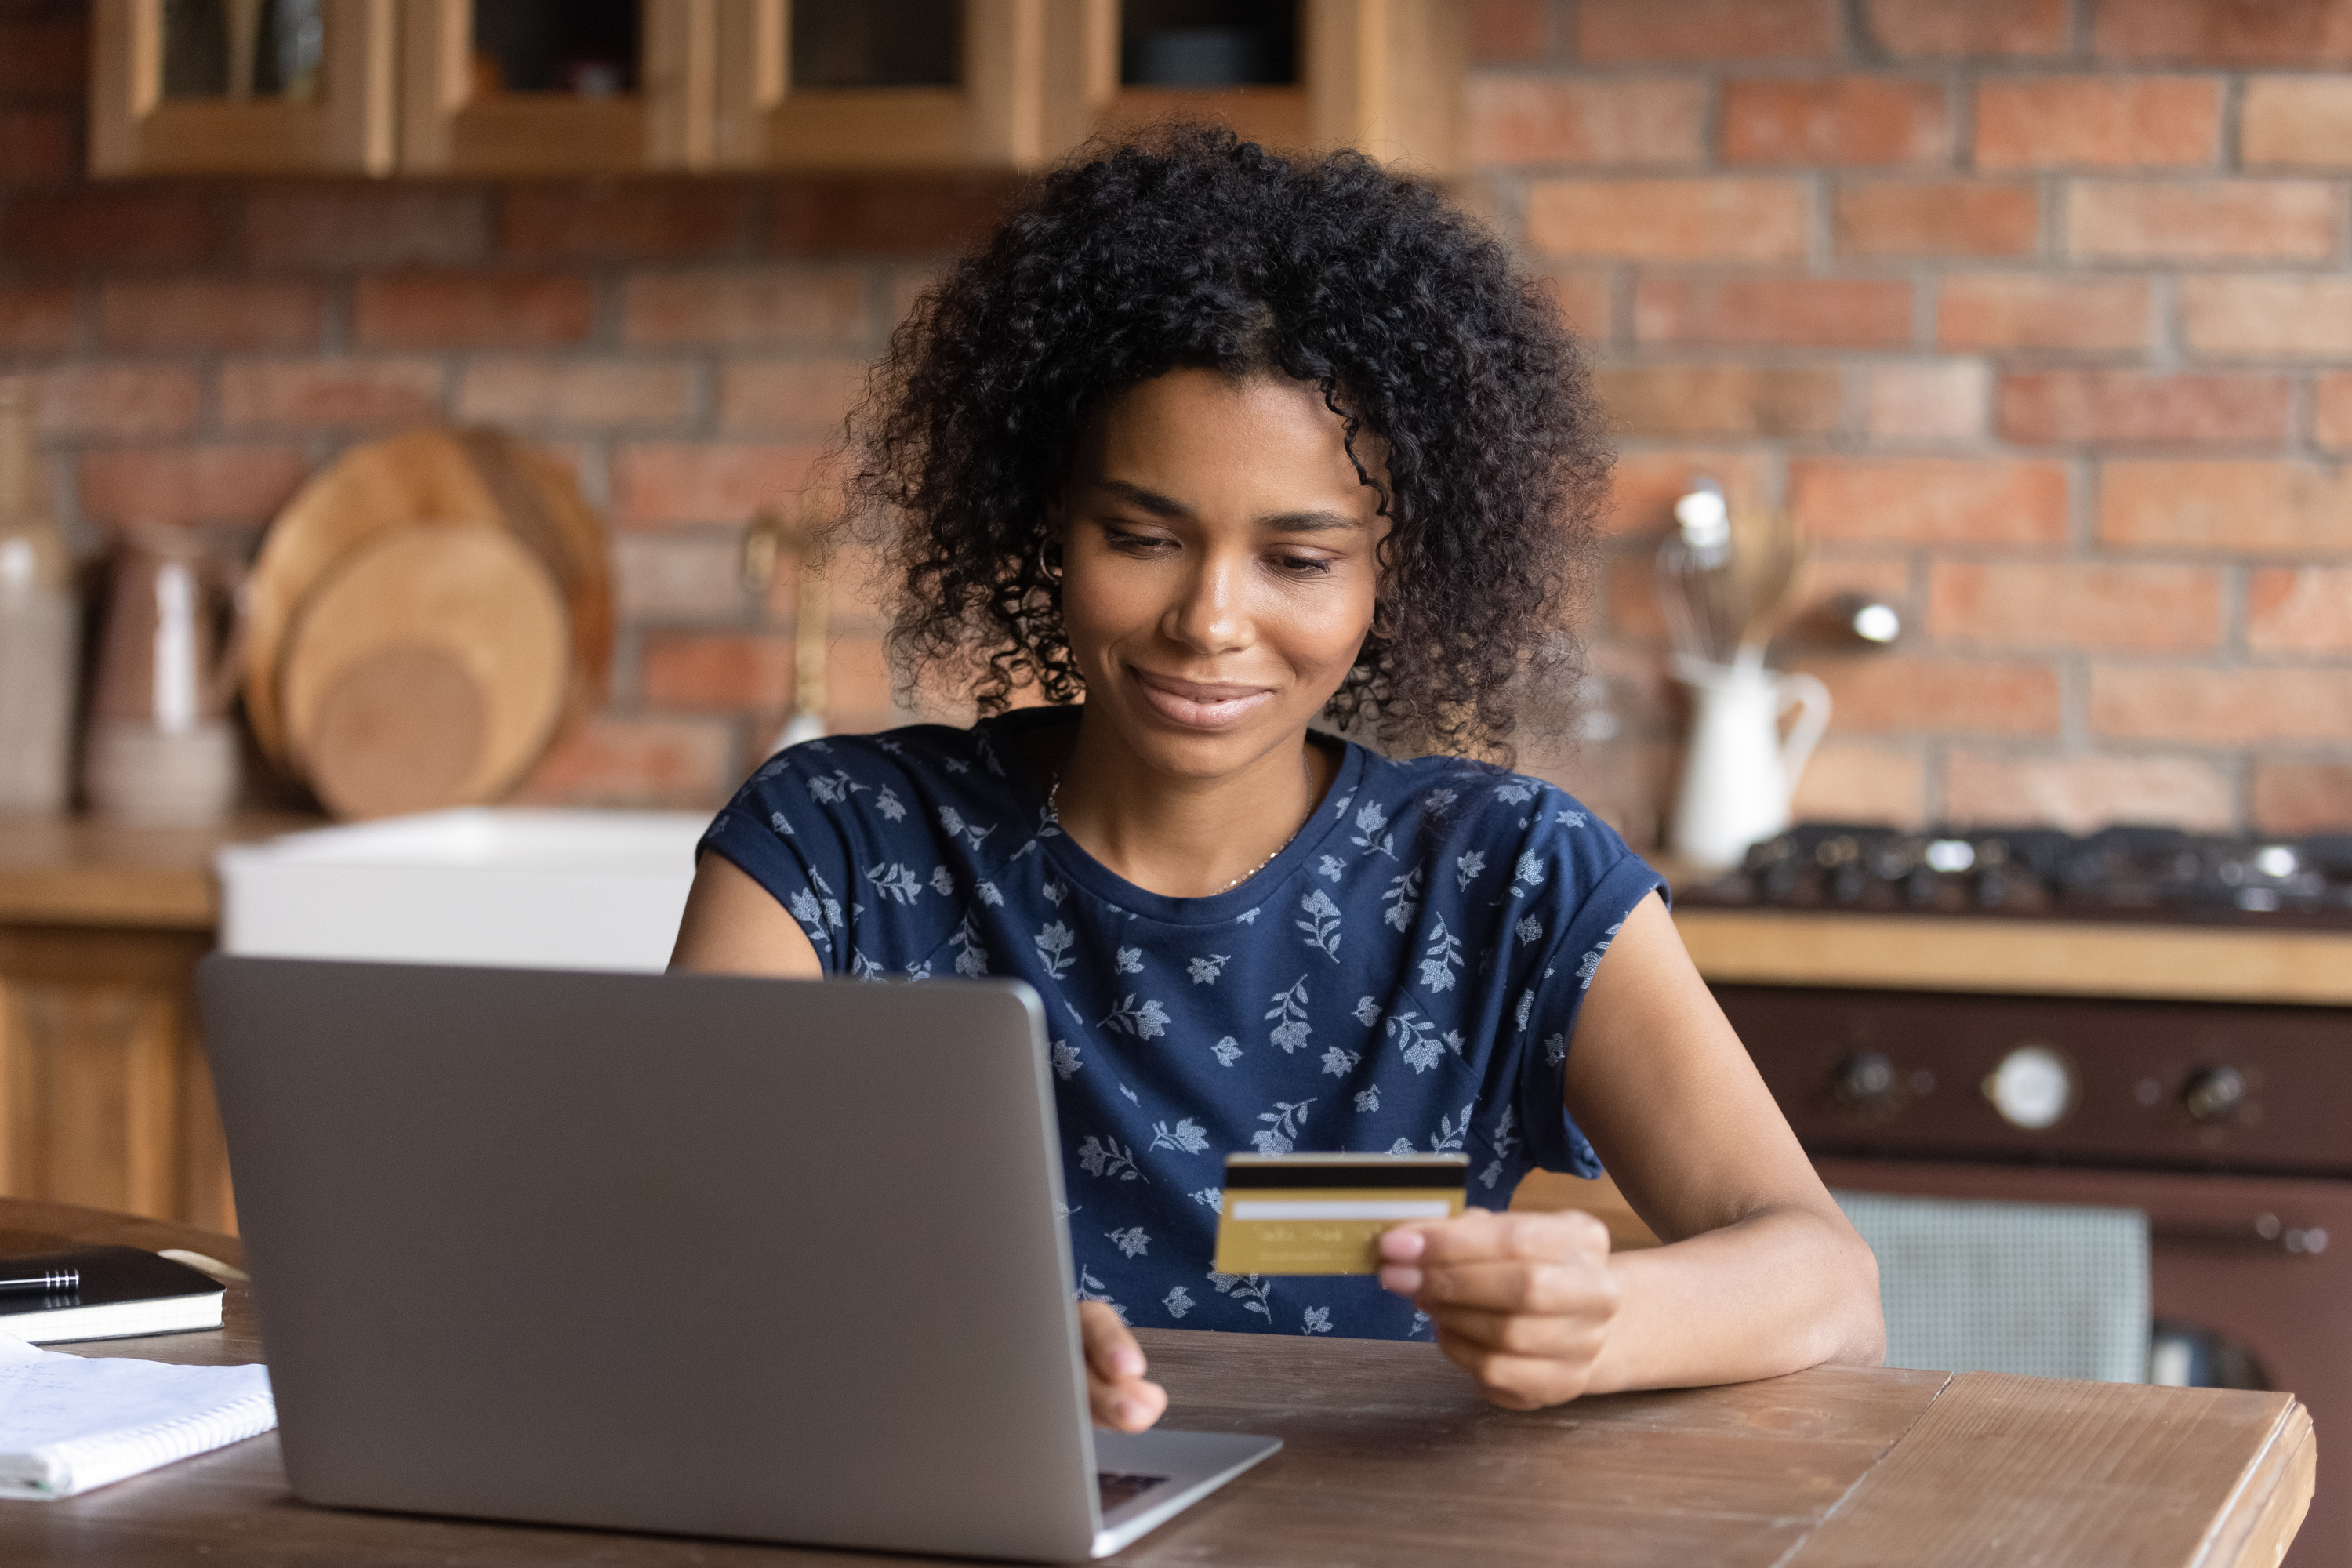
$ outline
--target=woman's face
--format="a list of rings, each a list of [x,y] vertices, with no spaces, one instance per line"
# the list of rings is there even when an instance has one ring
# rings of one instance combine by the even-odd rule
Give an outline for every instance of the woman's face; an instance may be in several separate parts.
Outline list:
[[[1231,380],[1206,370],[1183,369],[1138,385],[1102,409],[1083,437],[1057,517],[1064,539],[1063,606],[1072,653],[1086,680],[1088,721],[1108,721],[1141,760],[1171,774],[1208,778],[1234,771],[1297,735],[1328,701],[1353,665],[1376,611],[1376,545],[1387,524],[1346,453],[1342,425],[1312,385],[1275,376]]]

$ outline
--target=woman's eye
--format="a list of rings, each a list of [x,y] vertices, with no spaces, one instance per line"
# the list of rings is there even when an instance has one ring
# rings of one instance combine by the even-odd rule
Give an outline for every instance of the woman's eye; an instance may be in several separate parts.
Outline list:
[[[1278,569],[1286,574],[1303,577],[1328,574],[1331,568],[1331,562],[1323,558],[1282,555],[1273,558]]]
[[[1106,542],[1111,549],[1135,554],[1153,553],[1165,547],[1172,547],[1173,542],[1160,537],[1128,531],[1117,529],[1106,529]]]

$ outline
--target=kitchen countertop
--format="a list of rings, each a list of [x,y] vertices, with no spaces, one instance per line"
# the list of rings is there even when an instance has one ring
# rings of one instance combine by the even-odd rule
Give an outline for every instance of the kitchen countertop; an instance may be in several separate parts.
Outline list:
[[[1676,922],[1702,974],[1712,982],[1751,984],[2352,1005],[2352,931],[2135,923],[1900,916],[1691,906],[1677,910]],[[0,924],[210,931],[218,921],[219,897],[210,861],[217,847],[326,825],[319,818],[257,813],[206,829],[132,828],[80,818],[0,816]],[[1689,874],[1668,862],[1669,880],[1687,882]]]
[[[79,926],[207,931],[217,924],[220,902],[211,858],[218,847],[326,825],[321,819],[289,815],[250,814],[205,828],[131,827],[84,817],[0,814],[0,924]]]

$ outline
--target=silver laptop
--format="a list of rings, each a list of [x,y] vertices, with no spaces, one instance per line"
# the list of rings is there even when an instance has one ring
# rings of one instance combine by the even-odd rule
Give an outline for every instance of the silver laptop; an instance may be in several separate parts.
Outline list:
[[[898,985],[371,964],[215,955],[200,970],[201,1001],[292,1489],[310,1503],[901,1551],[1069,1562],[1114,1552],[1279,1448],[1277,1440],[1225,1433],[1096,1431],[1088,1419],[1039,1002],[1019,983]]]

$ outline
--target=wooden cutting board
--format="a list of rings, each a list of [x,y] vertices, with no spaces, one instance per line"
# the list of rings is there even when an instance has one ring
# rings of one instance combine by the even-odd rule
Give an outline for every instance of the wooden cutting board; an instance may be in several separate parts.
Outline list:
[[[415,527],[492,528],[511,533],[544,565],[563,595],[571,638],[572,678],[564,704],[567,717],[584,713],[602,700],[610,663],[614,615],[604,529],[561,463],[499,432],[432,427],[352,448],[308,482],[272,523],[251,573],[245,664],[247,717],[265,753],[283,767],[294,767],[284,711],[281,662],[308,596],[349,557],[388,531]]]
[[[520,540],[495,527],[421,524],[385,531],[346,558],[310,593],[284,643],[280,701],[289,757],[331,812],[341,817],[373,817],[483,802],[501,795],[541,753],[562,715],[572,676],[573,643],[564,600],[551,572]]]

